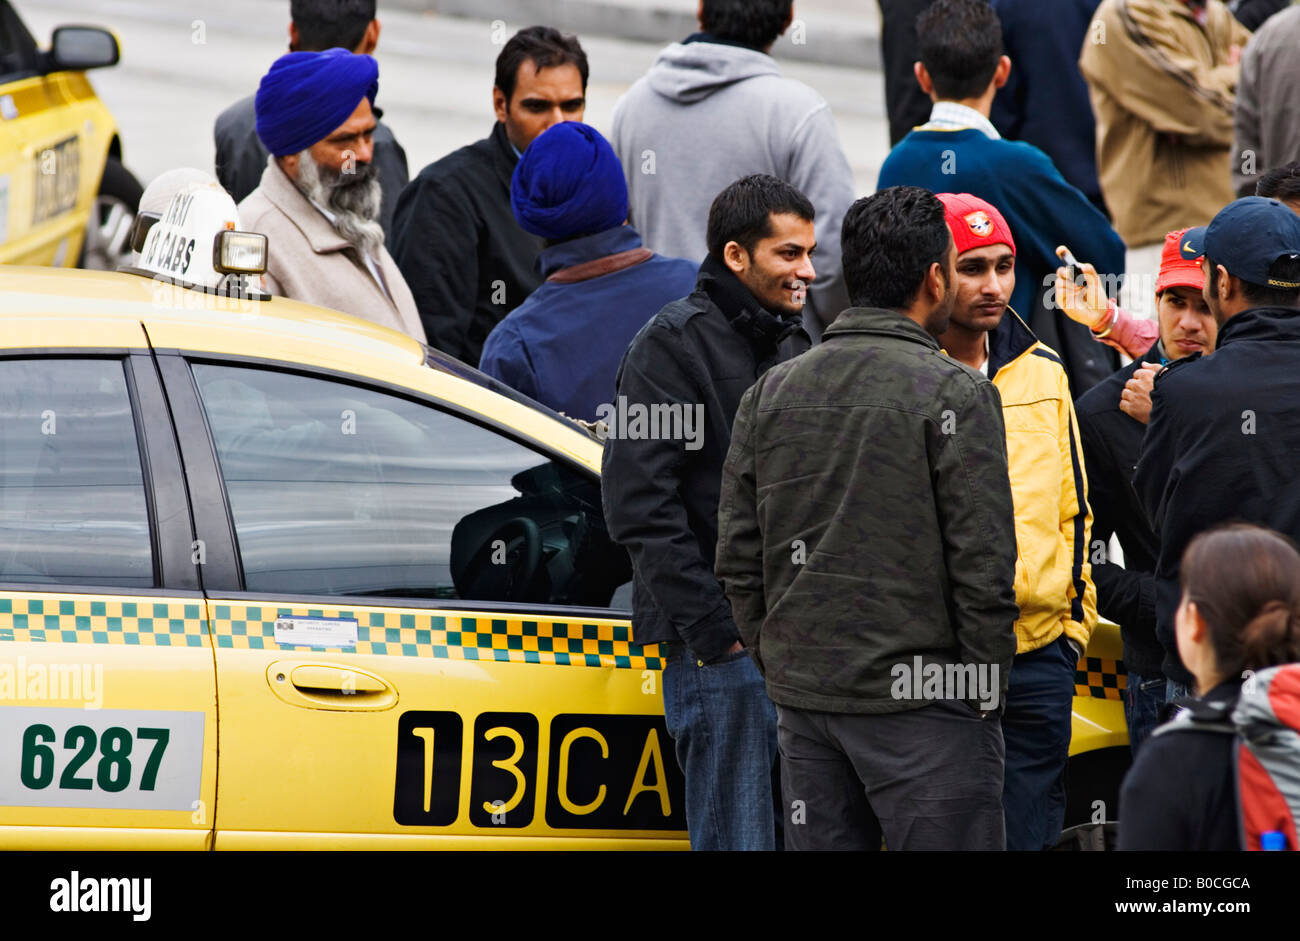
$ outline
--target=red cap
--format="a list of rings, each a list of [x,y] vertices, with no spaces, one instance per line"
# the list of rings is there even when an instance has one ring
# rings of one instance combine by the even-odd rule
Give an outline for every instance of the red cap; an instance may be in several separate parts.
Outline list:
[[[935,195],[945,206],[947,223],[952,233],[957,253],[961,254],[968,250],[998,244],[1007,244],[1014,255],[1016,250],[1010,228],[999,211],[990,203],[970,194],[939,193]]]
[[[1187,286],[1199,291],[1204,288],[1204,275],[1200,260],[1204,250],[1202,238],[1189,239],[1187,244],[1183,244],[1185,236],[1189,233],[1203,234],[1204,227],[1195,230],[1187,229],[1171,231],[1166,235],[1162,251],[1161,262],[1155,289],[1157,294],[1172,286]]]

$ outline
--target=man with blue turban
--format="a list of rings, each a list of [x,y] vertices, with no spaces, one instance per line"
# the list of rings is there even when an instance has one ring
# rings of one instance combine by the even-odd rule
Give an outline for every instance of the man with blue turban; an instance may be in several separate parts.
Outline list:
[[[376,12],[376,0],[290,0],[290,21],[288,25],[288,51],[322,51],[336,47],[348,49],[357,54],[374,55],[382,28]],[[249,94],[225,109],[216,119],[213,131],[215,150],[215,174],[220,183],[238,204],[259,185],[268,154],[256,131],[255,95]],[[391,222],[397,198],[409,179],[406,154],[377,107],[373,110],[377,121],[374,136],[373,164],[378,172],[383,195],[380,218],[387,239],[391,242]]]
[[[689,261],[661,256],[644,248],[638,232],[627,224],[628,198],[622,167],[610,144],[593,128],[580,122],[563,122],[550,127],[527,148],[513,175],[510,196],[512,211],[522,229],[547,241],[535,268],[544,282],[486,337],[479,369],[538,401],[575,418],[593,421],[601,404],[613,401],[616,373],[626,347],[641,327],[666,304],[690,293],[696,280],[697,267]]]
[[[372,164],[375,118],[371,107],[378,87],[378,66],[373,58],[337,48],[319,52],[292,52],[278,58],[261,81],[255,99],[257,132],[270,155],[259,186],[239,206],[241,222],[249,229],[267,234],[269,245],[266,284],[271,293],[344,312],[396,329],[424,343],[425,336],[413,298],[398,268],[384,246],[384,233],[379,221],[381,192]]]

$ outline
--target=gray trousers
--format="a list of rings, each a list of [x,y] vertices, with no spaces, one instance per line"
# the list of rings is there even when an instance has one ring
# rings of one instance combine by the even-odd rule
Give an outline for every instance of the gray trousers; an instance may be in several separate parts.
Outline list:
[[[882,837],[889,850],[1004,850],[1006,845],[1002,798],[1005,751],[998,717],[980,718],[972,707],[957,701],[937,701],[921,708],[893,713],[864,715],[807,711],[778,705],[778,736],[785,817],[785,848],[789,850],[880,850]]]

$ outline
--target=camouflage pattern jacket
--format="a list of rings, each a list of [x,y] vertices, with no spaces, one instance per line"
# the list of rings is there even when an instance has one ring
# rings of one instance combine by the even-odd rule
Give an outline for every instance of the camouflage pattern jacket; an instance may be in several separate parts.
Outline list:
[[[1016,646],[1014,585],[1016,544],[1000,394],[986,378],[942,354],[936,340],[901,313],[851,307],[827,329],[822,345],[765,373],[741,399],[723,472],[716,571],[726,590],[741,637],[765,676],[768,695],[777,704],[804,709],[848,713],[886,713],[928,705],[901,676],[950,664],[984,665],[1003,695]]]

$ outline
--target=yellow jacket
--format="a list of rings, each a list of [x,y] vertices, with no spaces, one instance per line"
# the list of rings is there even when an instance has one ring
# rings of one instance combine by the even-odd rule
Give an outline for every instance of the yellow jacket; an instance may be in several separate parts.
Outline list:
[[[1087,500],[1087,483],[1077,422],[1064,367],[1058,355],[1038,340],[1024,323],[1009,307],[1001,323],[989,336],[988,374],[1002,398],[1017,544],[1015,591],[1020,614],[1015,626],[1018,654],[1035,650],[1056,640],[1063,631],[1084,650],[1097,621],[1096,592],[1091,576],[1089,551],[1092,517]]]

